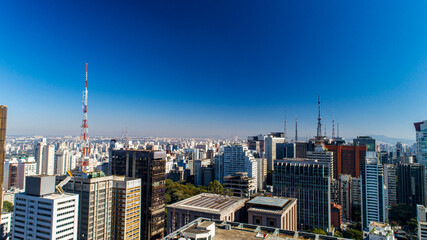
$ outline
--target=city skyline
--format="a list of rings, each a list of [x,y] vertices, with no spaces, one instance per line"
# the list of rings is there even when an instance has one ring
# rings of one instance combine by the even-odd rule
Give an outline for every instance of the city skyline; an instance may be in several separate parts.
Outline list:
[[[0,101],[9,107],[8,135],[80,135],[81,115],[81,93],[84,88],[84,63],[88,61],[88,102],[89,136],[120,136],[127,126],[129,136],[181,136],[185,137],[218,136],[228,137],[253,135],[283,130],[284,115],[287,115],[288,137],[294,137],[294,121],[297,116],[299,137],[312,137],[316,134],[317,94],[321,94],[322,123],[330,137],[332,130],[332,112],[340,128],[340,137],[354,137],[361,135],[382,135],[415,140],[414,122],[425,120],[427,111],[419,107],[425,101],[427,52],[427,30],[422,26],[427,17],[423,13],[427,3],[419,1],[410,6],[403,3],[344,3],[340,2],[318,3],[287,3],[279,1],[248,4],[242,1],[208,3],[204,2],[178,3],[173,1],[130,3],[126,4],[93,2],[53,3],[28,1],[25,5],[7,2],[0,12],[0,26],[6,38],[0,38]]]

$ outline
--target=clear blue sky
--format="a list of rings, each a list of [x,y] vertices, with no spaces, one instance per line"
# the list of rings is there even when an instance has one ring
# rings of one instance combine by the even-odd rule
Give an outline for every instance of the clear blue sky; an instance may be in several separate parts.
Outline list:
[[[84,86],[84,63],[89,61],[89,135],[119,136],[126,125],[130,136],[243,136],[282,130],[284,113],[288,115],[288,131],[294,135],[294,117],[298,115],[300,136],[315,135],[317,108],[317,94],[322,96],[322,115],[330,136],[333,110],[342,135],[382,134],[393,137],[414,138],[413,122],[427,119],[427,1],[217,1],[4,1],[0,9],[0,104],[9,105],[8,134],[79,135],[81,122],[81,92]]]

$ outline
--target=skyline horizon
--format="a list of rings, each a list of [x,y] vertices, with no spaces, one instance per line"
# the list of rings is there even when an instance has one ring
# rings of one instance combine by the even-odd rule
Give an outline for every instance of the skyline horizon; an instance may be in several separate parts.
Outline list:
[[[335,0],[326,4],[315,3],[272,1],[265,3],[248,3],[244,1],[188,2],[184,4],[169,0],[162,2],[131,2],[124,4],[97,1],[49,2],[43,0],[37,3],[29,1],[25,5],[8,1],[0,12],[0,26],[7,38],[0,38],[0,104],[9,105],[8,133],[19,135],[77,135],[82,120],[81,93],[84,89],[84,63],[88,62],[88,116],[89,134],[119,136],[122,129],[127,126],[132,134],[152,136],[244,136],[271,132],[272,128],[283,132],[283,117],[287,114],[289,137],[297,115],[299,136],[313,136],[316,132],[316,102],[318,93],[322,98],[322,123],[331,136],[333,113],[340,126],[340,135],[345,137],[373,134],[409,139],[416,138],[413,123],[427,119],[427,110],[421,107],[427,100],[427,30],[422,24],[427,18],[422,10],[427,8],[427,2],[417,1],[412,4],[371,2],[346,3]]]

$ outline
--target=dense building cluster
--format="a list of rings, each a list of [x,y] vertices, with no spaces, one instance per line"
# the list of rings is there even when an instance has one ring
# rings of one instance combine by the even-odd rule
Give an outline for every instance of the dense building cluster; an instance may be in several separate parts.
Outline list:
[[[370,136],[360,136],[349,142],[338,136],[327,137],[322,134],[319,102],[318,132],[314,138],[303,139],[296,134],[293,138],[287,136],[286,131],[250,136],[245,139],[183,138],[129,138],[115,139],[100,137],[91,138],[88,157],[82,155],[80,138],[68,137],[8,137],[1,154],[5,156],[3,174],[3,201],[13,204],[13,213],[2,213],[1,223],[9,238],[22,239],[175,239],[183,238],[194,239],[207,237],[221,239],[222,234],[242,234],[238,230],[247,229],[246,233],[262,238],[273,235],[279,239],[305,237],[309,239],[323,239],[316,234],[324,233],[332,238],[338,232],[344,232],[357,226],[365,238],[393,240],[396,233],[404,231],[388,224],[394,221],[393,208],[404,206],[417,214],[418,233],[411,233],[426,236],[426,183],[427,121],[415,124],[417,143],[411,146],[399,142],[395,145],[379,142]],[[203,193],[166,205],[166,178],[181,184],[208,187],[213,193]],[[89,164],[81,164],[83,158]]]

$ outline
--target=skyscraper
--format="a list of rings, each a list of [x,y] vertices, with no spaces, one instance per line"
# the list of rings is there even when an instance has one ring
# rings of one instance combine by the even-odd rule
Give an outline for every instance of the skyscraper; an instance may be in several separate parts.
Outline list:
[[[43,139],[43,140],[37,143],[34,147],[34,155],[37,165],[37,174],[41,175],[42,173],[43,175],[43,155],[44,147],[46,144],[45,139]]]
[[[136,240],[140,239],[140,224],[141,210],[139,201],[141,197],[141,179],[137,178],[128,178],[121,176],[113,176],[113,202],[112,225],[113,223],[112,232],[112,239],[117,240]]]
[[[55,164],[55,146],[52,144],[50,144],[43,147],[43,158],[42,163],[43,161],[42,167],[42,174],[47,175],[54,175],[55,169],[54,170]]]
[[[5,150],[6,136],[6,131],[7,111],[7,107],[3,105],[0,105],[0,189],[3,189],[3,185],[4,157],[6,149]],[[0,202],[2,203],[3,201],[3,194],[0,194]],[[3,203],[2,205],[1,203],[0,210],[0,218],[1,216],[1,210],[3,206]]]
[[[284,145],[285,139],[282,137],[276,137],[272,135],[269,135],[269,136],[265,138],[265,154],[267,161],[267,169],[269,170],[273,170],[274,160],[278,159],[282,159],[285,157],[284,154]]]
[[[370,222],[374,221],[383,223],[387,220],[386,217],[387,212],[386,211],[386,190],[384,184],[383,168],[379,161],[378,157],[376,156],[376,152],[368,151],[366,154],[366,159],[361,167],[361,197],[362,207],[361,211],[362,215],[362,230],[368,230]]]
[[[232,144],[234,145],[224,147],[224,153],[215,156],[215,163],[218,170],[218,175],[216,172],[216,180],[223,184],[223,179],[224,177],[233,175],[238,172],[247,172],[248,177],[257,179],[257,162],[253,155],[248,151],[247,147],[239,144]],[[254,184],[257,185],[257,182]]]
[[[387,188],[387,192],[388,198],[387,197],[388,203],[388,207],[390,207],[395,204],[397,203],[397,179],[396,166],[391,164],[384,164],[384,178],[385,184]]]
[[[399,203],[403,203],[412,208],[415,208],[417,204],[426,206],[426,204],[425,180],[426,176],[425,168],[422,164],[397,164],[397,174],[398,178],[397,182],[398,184],[397,188],[398,188],[397,194]]]
[[[298,214],[298,229],[306,229],[319,228],[329,232],[331,225],[331,212],[330,189],[330,170],[329,163],[325,162],[320,162],[316,160],[301,159],[299,160],[288,159],[284,160],[275,160],[275,170],[273,173],[273,189],[274,195],[283,197],[298,198],[298,204],[297,210]]]
[[[155,150],[117,150],[113,149],[111,152],[110,161],[112,174],[141,179],[141,198],[140,202],[141,210],[141,239],[145,240],[162,238],[163,236],[165,224],[165,213],[164,209],[165,205],[165,178],[166,152]]]
[[[74,175],[74,177],[62,188],[65,192],[78,194],[80,199],[78,217],[78,239],[84,240],[107,239],[111,239],[112,215],[112,201],[113,197],[112,193],[113,185],[113,176],[106,176],[101,172],[89,172],[87,173],[83,172]],[[58,182],[66,178],[62,176],[57,179]]]
[[[35,162],[33,157],[26,158],[28,159],[21,158],[18,163],[17,182],[17,187],[21,189],[25,189],[25,180],[27,176],[32,176],[38,174],[36,173],[37,167],[36,162]]]
[[[366,146],[359,146],[337,145],[326,145],[326,150],[333,153],[333,159],[334,179],[338,179],[340,174],[348,174],[354,177],[360,178],[360,167],[361,163],[365,160],[366,150]]]
[[[78,213],[79,203],[79,195],[67,193],[59,194],[55,194],[55,176],[29,176],[26,180],[26,189],[25,193],[19,193],[15,195],[15,206],[13,220],[13,239],[20,240],[25,240],[52,239],[58,240],[63,239],[70,239],[77,240]]]

